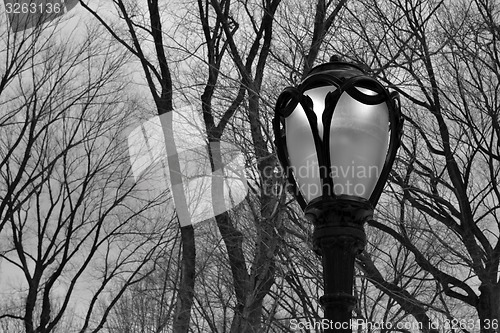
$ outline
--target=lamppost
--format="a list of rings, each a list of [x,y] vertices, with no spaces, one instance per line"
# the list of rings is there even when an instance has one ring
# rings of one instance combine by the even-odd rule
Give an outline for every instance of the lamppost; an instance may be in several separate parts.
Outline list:
[[[363,250],[366,242],[364,223],[372,217],[374,208],[380,196],[395,158],[400,143],[402,124],[398,93],[389,91],[357,65],[333,60],[312,69],[298,87],[287,87],[277,99],[273,124],[278,157],[294,190],[295,195],[306,216],[314,224],[313,247],[316,253],[322,256],[324,295],[320,299],[329,328],[327,332],[339,331],[348,332],[356,297],[352,296],[355,256]]]

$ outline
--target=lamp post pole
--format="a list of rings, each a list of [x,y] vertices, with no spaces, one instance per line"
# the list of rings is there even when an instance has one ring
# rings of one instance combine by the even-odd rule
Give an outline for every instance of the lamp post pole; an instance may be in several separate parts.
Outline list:
[[[358,201],[337,199],[333,200],[325,199],[309,205],[305,212],[306,216],[314,225],[313,242],[315,252],[322,256],[324,295],[320,298],[320,302],[324,309],[324,316],[328,321],[328,329],[324,332],[351,332],[352,311],[357,299],[352,295],[355,258],[364,248],[366,241],[366,237],[364,229],[364,223],[373,216],[373,208],[368,201]]]
[[[314,226],[313,241],[314,251],[322,257],[324,294],[320,299],[326,321],[326,332],[351,332],[352,310],[356,303],[353,293],[354,267],[356,255],[363,251],[366,241],[364,223],[372,218],[374,209],[387,179],[400,144],[402,124],[398,94],[388,90],[358,66],[333,59],[331,62],[314,67],[298,87],[287,87],[280,95],[276,104],[273,126],[278,157],[294,190],[295,195],[307,218]]]

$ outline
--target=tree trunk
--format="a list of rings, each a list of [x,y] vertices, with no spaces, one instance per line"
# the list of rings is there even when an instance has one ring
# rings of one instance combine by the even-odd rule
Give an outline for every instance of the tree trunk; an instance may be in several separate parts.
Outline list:
[[[495,333],[499,331],[500,307],[500,285],[497,284],[496,286],[483,284],[479,289],[480,290],[479,301],[478,300],[477,310],[479,318],[479,322],[481,326],[481,333]]]
[[[196,254],[194,236],[194,229],[192,225],[181,227],[182,256],[181,278],[177,300],[173,328],[173,332],[178,333],[187,333],[189,329],[189,325],[194,294],[195,272],[195,262]]]

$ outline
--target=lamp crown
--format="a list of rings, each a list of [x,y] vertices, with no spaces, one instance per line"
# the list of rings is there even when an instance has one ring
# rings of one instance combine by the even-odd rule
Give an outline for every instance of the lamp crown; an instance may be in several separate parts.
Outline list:
[[[330,58],[330,62],[341,62],[343,61],[341,57],[338,55],[332,55]]]
[[[285,89],[277,101],[273,123],[278,156],[295,191],[297,198],[303,209],[315,199],[328,198],[334,199],[347,196],[367,200],[375,207],[392,166],[399,143],[402,119],[400,114],[399,97],[395,92],[391,93],[379,82],[374,78],[369,76],[364,66],[342,61],[338,55],[333,55],[329,62],[313,67],[301,83],[296,87]]]

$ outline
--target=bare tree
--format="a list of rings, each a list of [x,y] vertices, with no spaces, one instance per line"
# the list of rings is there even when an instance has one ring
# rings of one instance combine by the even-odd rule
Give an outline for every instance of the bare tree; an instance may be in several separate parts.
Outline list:
[[[496,5],[480,1],[450,4],[444,1],[318,1],[314,3],[270,1],[200,1],[180,6],[177,14],[170,14],[155,0],[142,7],[138,2],[116,0],[117,21],[106,21],[97,8],[89,8],[114,38],[139,60],[147,84],[159,115],[171,112],[174,104],[192,100],[200,101],[200,114],[204,119],[212,172],[224,168],[220,146],[224,141],[238,142],[245,154],[253,177],[247,202],[231,212],[223,212],[215,217],[216,231],[208,224],[199,227],[200,242],[194,243],[194,227],[181,228],[182,250],[182,282],[169,281],[169,295],[176,297],[177,307],[172,324],[176,332],[212,330],[216,331],[249,332],[262,330],[289,331],[291,318],[312,320],[321,316],[316,298],[321,294],[319,262],[307,245],[310,227],[304,224],[297,206],[286,192],[276,193],[275,189],[283,185],[281,175],[270,171],[277,168],[269,133],[273,102],[281,87],[296,83],[316,62],[329,59],[333,52],[372,69],[372,74],[393,85],[402,94],[407,127],[401,154],[391,178],[391,186],[381,200],[376,221],[370,221],[372,244],[358,260],[360,273],[366,280],[359,284],[360,302],[357,314],[372,320],[383,318],[395,322],[409,319],[409,314],[428,332],[434,319],[475,319],[465,312],[475,308],[482,322],[498,320],[498,225],[496,215],[499,201],[496,184],[498,176],[497,53]],[[214,193],[223,193],[221,180],[213,179]],[[224,205],[220,197],[213,196],[213,207]],[[465,310],[458,309],[459,304],[469,305]]]
[[[228,2],[205,2],[199,1],[198,8],[204,39],[208,45],[207,52],[208,77],[202,97],[203,115],[210,145],[210,154],[213,171],[223,168],[219,149],[213,148],[219,145],[225,127],[241,103],[245,92],[249,92],[249,97],[252,139],[257,148],[257,161],[261,171],[273,162],[274,158],[267,146],[267,141],[260,129],[260,99],[259,94],[271,40],[273,16],[280,1],[266,2],[262,8],[256,7],[258,15],[253,16],[247,5],[232,5]],[[254,222],[259,236],[255,256],[253,260],[251,274],[247,271],[246,260],[242,246],[242,235],[227,212],[216,215],[217,226],[225,243],[233,277],[233,284],[237,300],[232,326],[233,332],[257,331],[261,321],[263,300],[273,282],[272,276],[273,268],[272,258],[275,245],[273,238],[274,230],[272,224],[265,223],[273,214],[275,198],[266,194],[260,198],[262,205]],[[140,60],[150,89],[160,114],[172,111],[172,82],[164,49],[161,9],[156,1],[149,2],[147,9],[143,9],[149,18],[144,21],[135,20],[130,9],[138,7],[130,7],[122,1],[116,1],[117,9],[128,28],[132,42],[130,43],[117,33],[111,25],[101,20],[111,34]],[[174,331],[187,332],[193,295],[194,279],[194,241],[192,227],[182,228],[183,254],[183,279],[179,287],[178,304]],[[218,78],[221,61],[226,55],[226,50],[230,50],[230,56],[238,60],[234,63],[244,78],[234,99],[216,125],[215,114],[211,107],[213,91]],[[255,34],[249,55],[240,54],[234,38],[238,23],[231,16],[233,11],[239,11],[248,16],[247,20],[256,24],[251,34]],[[141,44],[144,40],[140,39],[139,32],[148,34],[154,41],[155,52],[151,55],[144,52]],[[220,189],[220,183],[214,182],[214,193],[223,193]],[[251,67],[257,64],[258,68],[255,77],[250,74]],[[209,18],[209,14],[216,18],[214,25]],[[99,17],[99,13],[84,5],[89,10]],[[222,206],[222,202],[214,202],[214,206]],[[213,196],[214,201],[220,200],[218,196]]]
[[[162,13],[164,9],[158,1],[148,1],[147,8],[143,8],[138,2],[132,2],[119,0],[114,2],[117,15],[126,27],[129,33],[123,33],[115,27],[114,22],[107,22],[98,10],[89,6],[81,1],[82,6],[95,16],[111,35],[122,45],[126,48],[128,52],[139,60],[150,92],[156,107],[158,115],[165,115],[172,112],[174,106],[172,77],[164,39]],[[174,323],[175,332],[187,332],[193,300],[196,250],[194,240],[194,230],[192,225],[181,226],[182,252],[182,272],[178,296],[176,300],[177,306]],[[173,198],[178,208],[182,207],[186,208],[186,197],[182,191],[172,191]],[[168,161],[171,170],[180,170],[179,161],[174,153]],[[170,170],[169,175],[173,184],[182,184],[182,175]],[[150,45],[154,52],[149,53],[144,45],[148,39],[152,41]],[[165,142],[175,151],[175,142]],[[171,122],[169,132],[173,131]]]
[[[166,235],[169,219],[157,215],[154,210],[169,199],[168,193],[155,194],[148,191],[141,182],[132,182],[128,152],[124,142],[124,130],[135,116],[124,98],[115,92],[127,92],[123,79],[123,66],[128,56],[99,36],[103,33],[97,28],[66,32],[56,25],[46,30],[37,27],[30,36],[5,34],[7,70],[3,76],[0,149],[1,201],[0,217],[2,222],[0,255],[3,275],[15,277],[10,287],[14,306],[1,307],[0,320],[7,327],[23,325],[25,332],[54,332],[58,329],[97,332],[102,328],[109,312],[126,289],[149,274],[152,258],[170,240]],[[111,300],[103,313],[97,312],[97,306],[103,298]],[[71,318],[71,327],[64,326]]]
[[[403,245],[418,265],[433,278],[428,284],[438,283],[434,297],[417,297],[429,307],[433,299],[443,299],[441,320],[455,319],[455,328],[479,330],[479,322],[483,333],[498,330],[500,287],[498,279],[500,246],[499,241],[499,225],[497,215],[500,199],[497,192],[498,164],[498,111],[498,57],[497,48],[498,30],[496,24],[498,5],[489,1],[457,2],[392,1],[384,4],[378,1],[366,1],[358,7],[351,7],[350,25],[346,25],[345,43],[340,44],[343,51],[359,61],[366,62],[383,78],[394,85],[405,98],[404,112],[408,127],[399,162],[392,176],[394,196],[398,202],[396,210],[385,209],[380,211],[380,220],[370,224],[385,232]],[[473,309],[477,312],[477,317],[471,315]],[[469,326],[462,323],[470,318]]]

